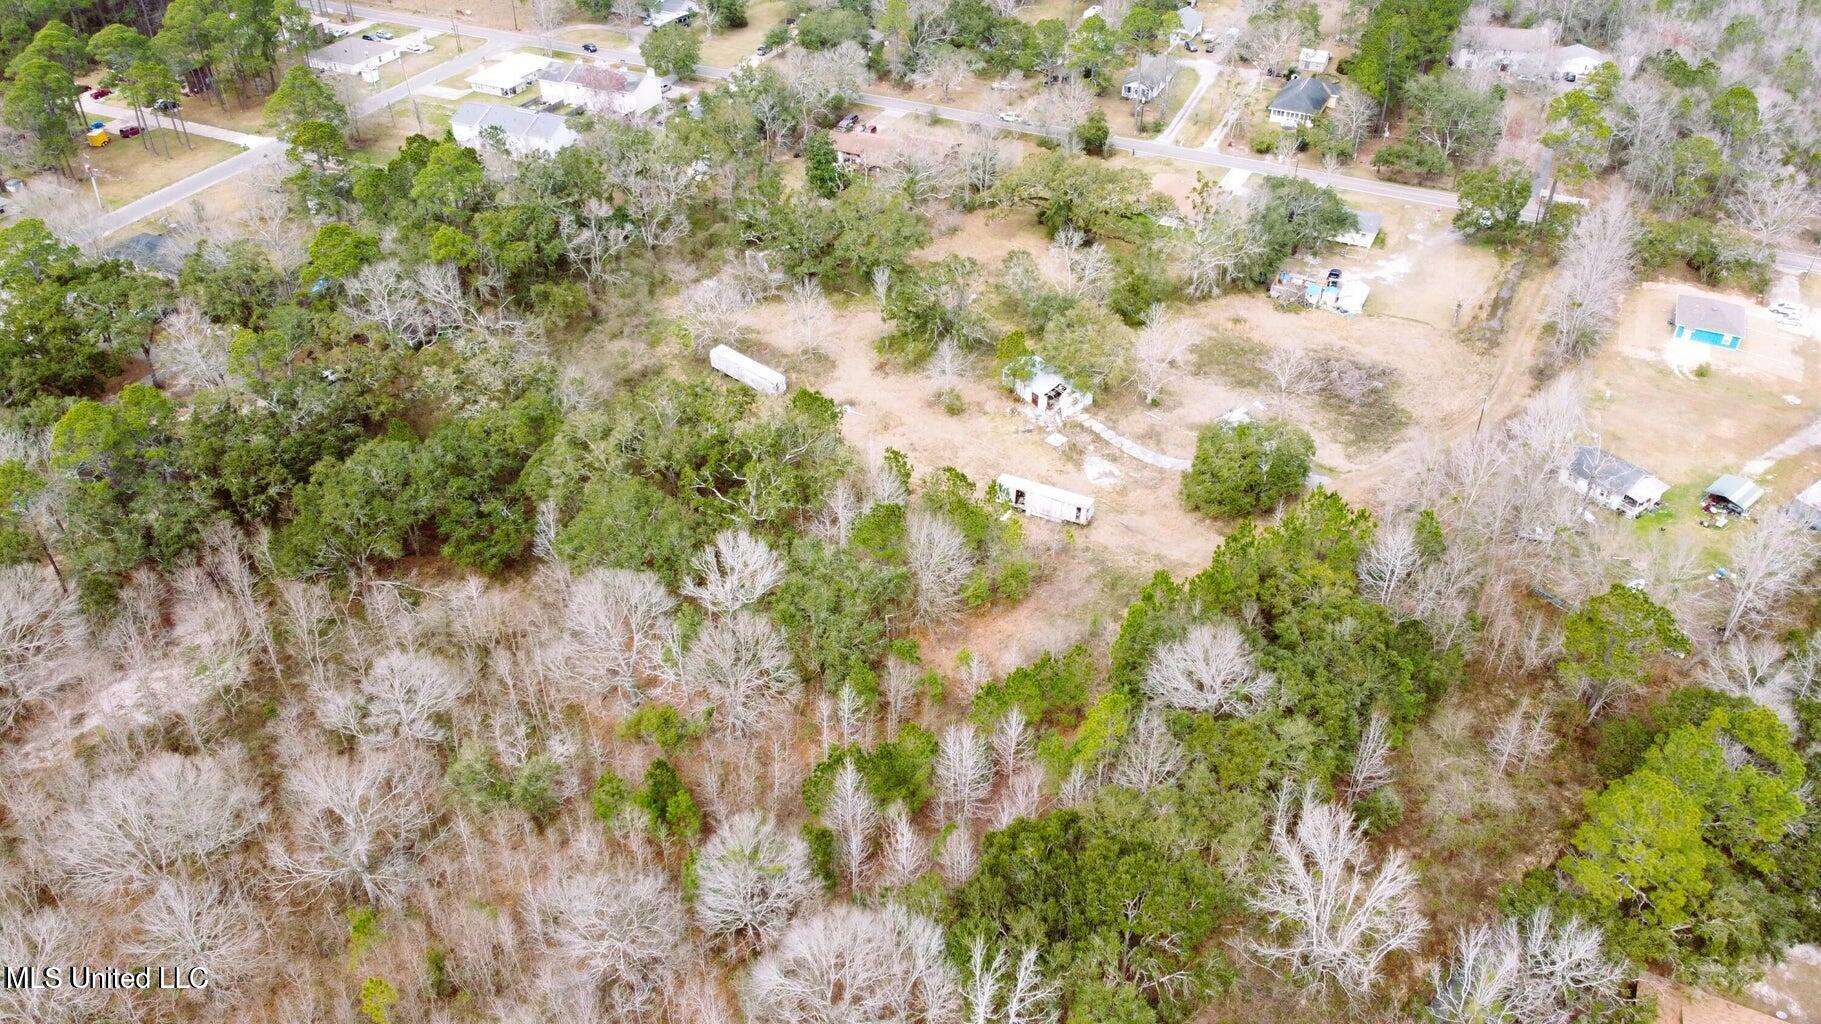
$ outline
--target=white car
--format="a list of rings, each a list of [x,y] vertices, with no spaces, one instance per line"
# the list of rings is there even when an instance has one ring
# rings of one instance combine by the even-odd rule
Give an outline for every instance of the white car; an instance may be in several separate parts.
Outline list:
[[[378,29],[372,33],[375,37],[381,40],[392,40],[395,34],[389,30],[383,29]]]
[[[1016,111],[1007,110],[1000,113],[998,116],[1001,121],[1014,124],[1023,122],[1023,117]]]
[[[418,42],[403,44],[401,48],[410,53],[419,54],[427,53],[431,52],[432,48],[424,43]]]

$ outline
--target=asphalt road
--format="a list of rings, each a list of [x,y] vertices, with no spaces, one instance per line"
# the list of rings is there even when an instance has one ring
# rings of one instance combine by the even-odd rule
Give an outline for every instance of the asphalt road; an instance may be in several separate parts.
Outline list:
[[[419,28],[451,32],[482,44],[361,101],[356,112],[365,117],[409,96],[412,92],[478,65],[486,58],[513,47],[532,46],[581,55],[582,44],[536,34],[473,25],[407,11],[354,5],[352,10],[357,16]],[[1136,155],[1158,157],[1219,169],[1240,169],[1263,175],[1307,174],[1338,190],[1444,209],[1458,209],[1458,196],[1448,191],[1320,172],[1253,156],[1186,148],[1148,140],[1114,135],[1109,145]],[[261,145],[113,212],[104,221],[104,231],[112,231],[185,200],[203,190],[235,176],[280,152],[278,145]],[[1025,134],[1043,134],[1033,126],[1003,122],[989,113],[865,92],[859,101],[874,107],[933,116],[956,122],[984,125]],[[1780,272],[1803,273],[1821,270],[1821,254],[1791,249],[1778,252],[1774,265]],[[634,51],[602,47],[593,56],[640,64],[643,59]],[[699,77],[719,80],[733,74],[730,69],[701,66],[696,70]],[[623,25],[569,25],[564,31],[593,28],[624,32]]]

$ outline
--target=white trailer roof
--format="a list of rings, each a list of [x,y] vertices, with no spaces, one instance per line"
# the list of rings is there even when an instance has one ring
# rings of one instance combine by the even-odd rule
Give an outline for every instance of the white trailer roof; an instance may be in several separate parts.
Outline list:
[[[1094,499],[1089,496],[1011,474],[1000,474],[994,481],[1007,491],[1022,490],[1028,494],[1044,496],[1068,504],[1077,505],[1090,510],[1094,508]]]

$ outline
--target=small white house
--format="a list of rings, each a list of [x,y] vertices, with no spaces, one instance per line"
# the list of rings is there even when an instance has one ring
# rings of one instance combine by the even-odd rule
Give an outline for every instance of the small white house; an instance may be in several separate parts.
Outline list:
[[[504,97],[518,94],[537,79],[539,72],[552,62],[548,57],[515,52],[467,77],[466,81],[473,91]]]
[[[1329,240],[1337,243],[1364,248],[1369,248],[1374,245],[1382,229],[1383,215],[1378,213],[1354,211],[1358,222],[1356,229],[1333,235]]]
[[[1306,73],[1319,73],[1325,71],[1330,61],[1330,53],[1327,49],[1303,47],[1299,51],[1297,62],[1297,70]]]
[[[995,483],[1005,501],[1014,509],[1034,517],[1085,526],[1092,522],[1095,507],[1094,498],[1009,474],[1002,474],[996,478]]]
[[[781,395],[788,388],[785,375],[723,344],[714,347],[709,354],[710,364],[713,368],[763,394],[770,395]]]
[[[1041,359],[1035,356],[1015,362],[1005,369],[1006,382],[1022,402],[1038,413],[1068,416],[1087,408],[1093,401],[1092,394],[1075,389],[1069,382]]]
[[[656,28],[675,23],[679,23],[687,25],[700,8],[693,0],[661,0],[658,6],[644,17],[643,21],[648,27]]]
[[[1573,44],[1559,49],[1556,54],[1556,75],[1564,80],[1573,82],[1590,74],[1611,59],[1603,52],[1581,44]]]
[[[1593,446],[1578,446],[1572,459],[1563,469],[1560,477],[1563,484],[1600,504],[1629,518],[1634,518],[1655,508],[1669,488],[1667,484],[1641,468]]]
[[[632,116],[651,110],[662,102],[662,81],[656,76],[602,64],[570,62],[554,62],[536,73],[541,97],[553,103],[567,104],[592,113]]]
[[[1295,79],[1284,86],[1267,105],[1268,120],[1281,127],[1294,128],[1308,124],[1328,108],[1341,92],[1339,85],[1318,78],[1307,77]]]
[[[310,53],[306,61],[310,67],[327,72],[352,75],[374,74],[382,66],[400,58],[400,50],[396,41],[370,40],[349,36]]]
[[[481,101],[465,101],[452,115],[449,126],[454,139],[460,144],[478,149],[489,142],[496,131],[508,153],[521,157],[534,152],[549,156],[578,141],[580,137],[561,116],[534,112],[517,107]]]

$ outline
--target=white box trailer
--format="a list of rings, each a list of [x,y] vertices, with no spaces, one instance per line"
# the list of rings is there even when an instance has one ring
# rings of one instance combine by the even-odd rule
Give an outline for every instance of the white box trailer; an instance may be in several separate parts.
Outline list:
[[[710,363],[712,367],[761,393],[769,395],[780,395],[787,389],[787,383],[785,375],[772,369],[725,345],[717,345],[710,351]]]
[[[1094,498],[1009,474],[1002,474],[994,481],[1003,493],[1004,499],[1016,510],[1039,518],[1088,526],[1094,515]]]

